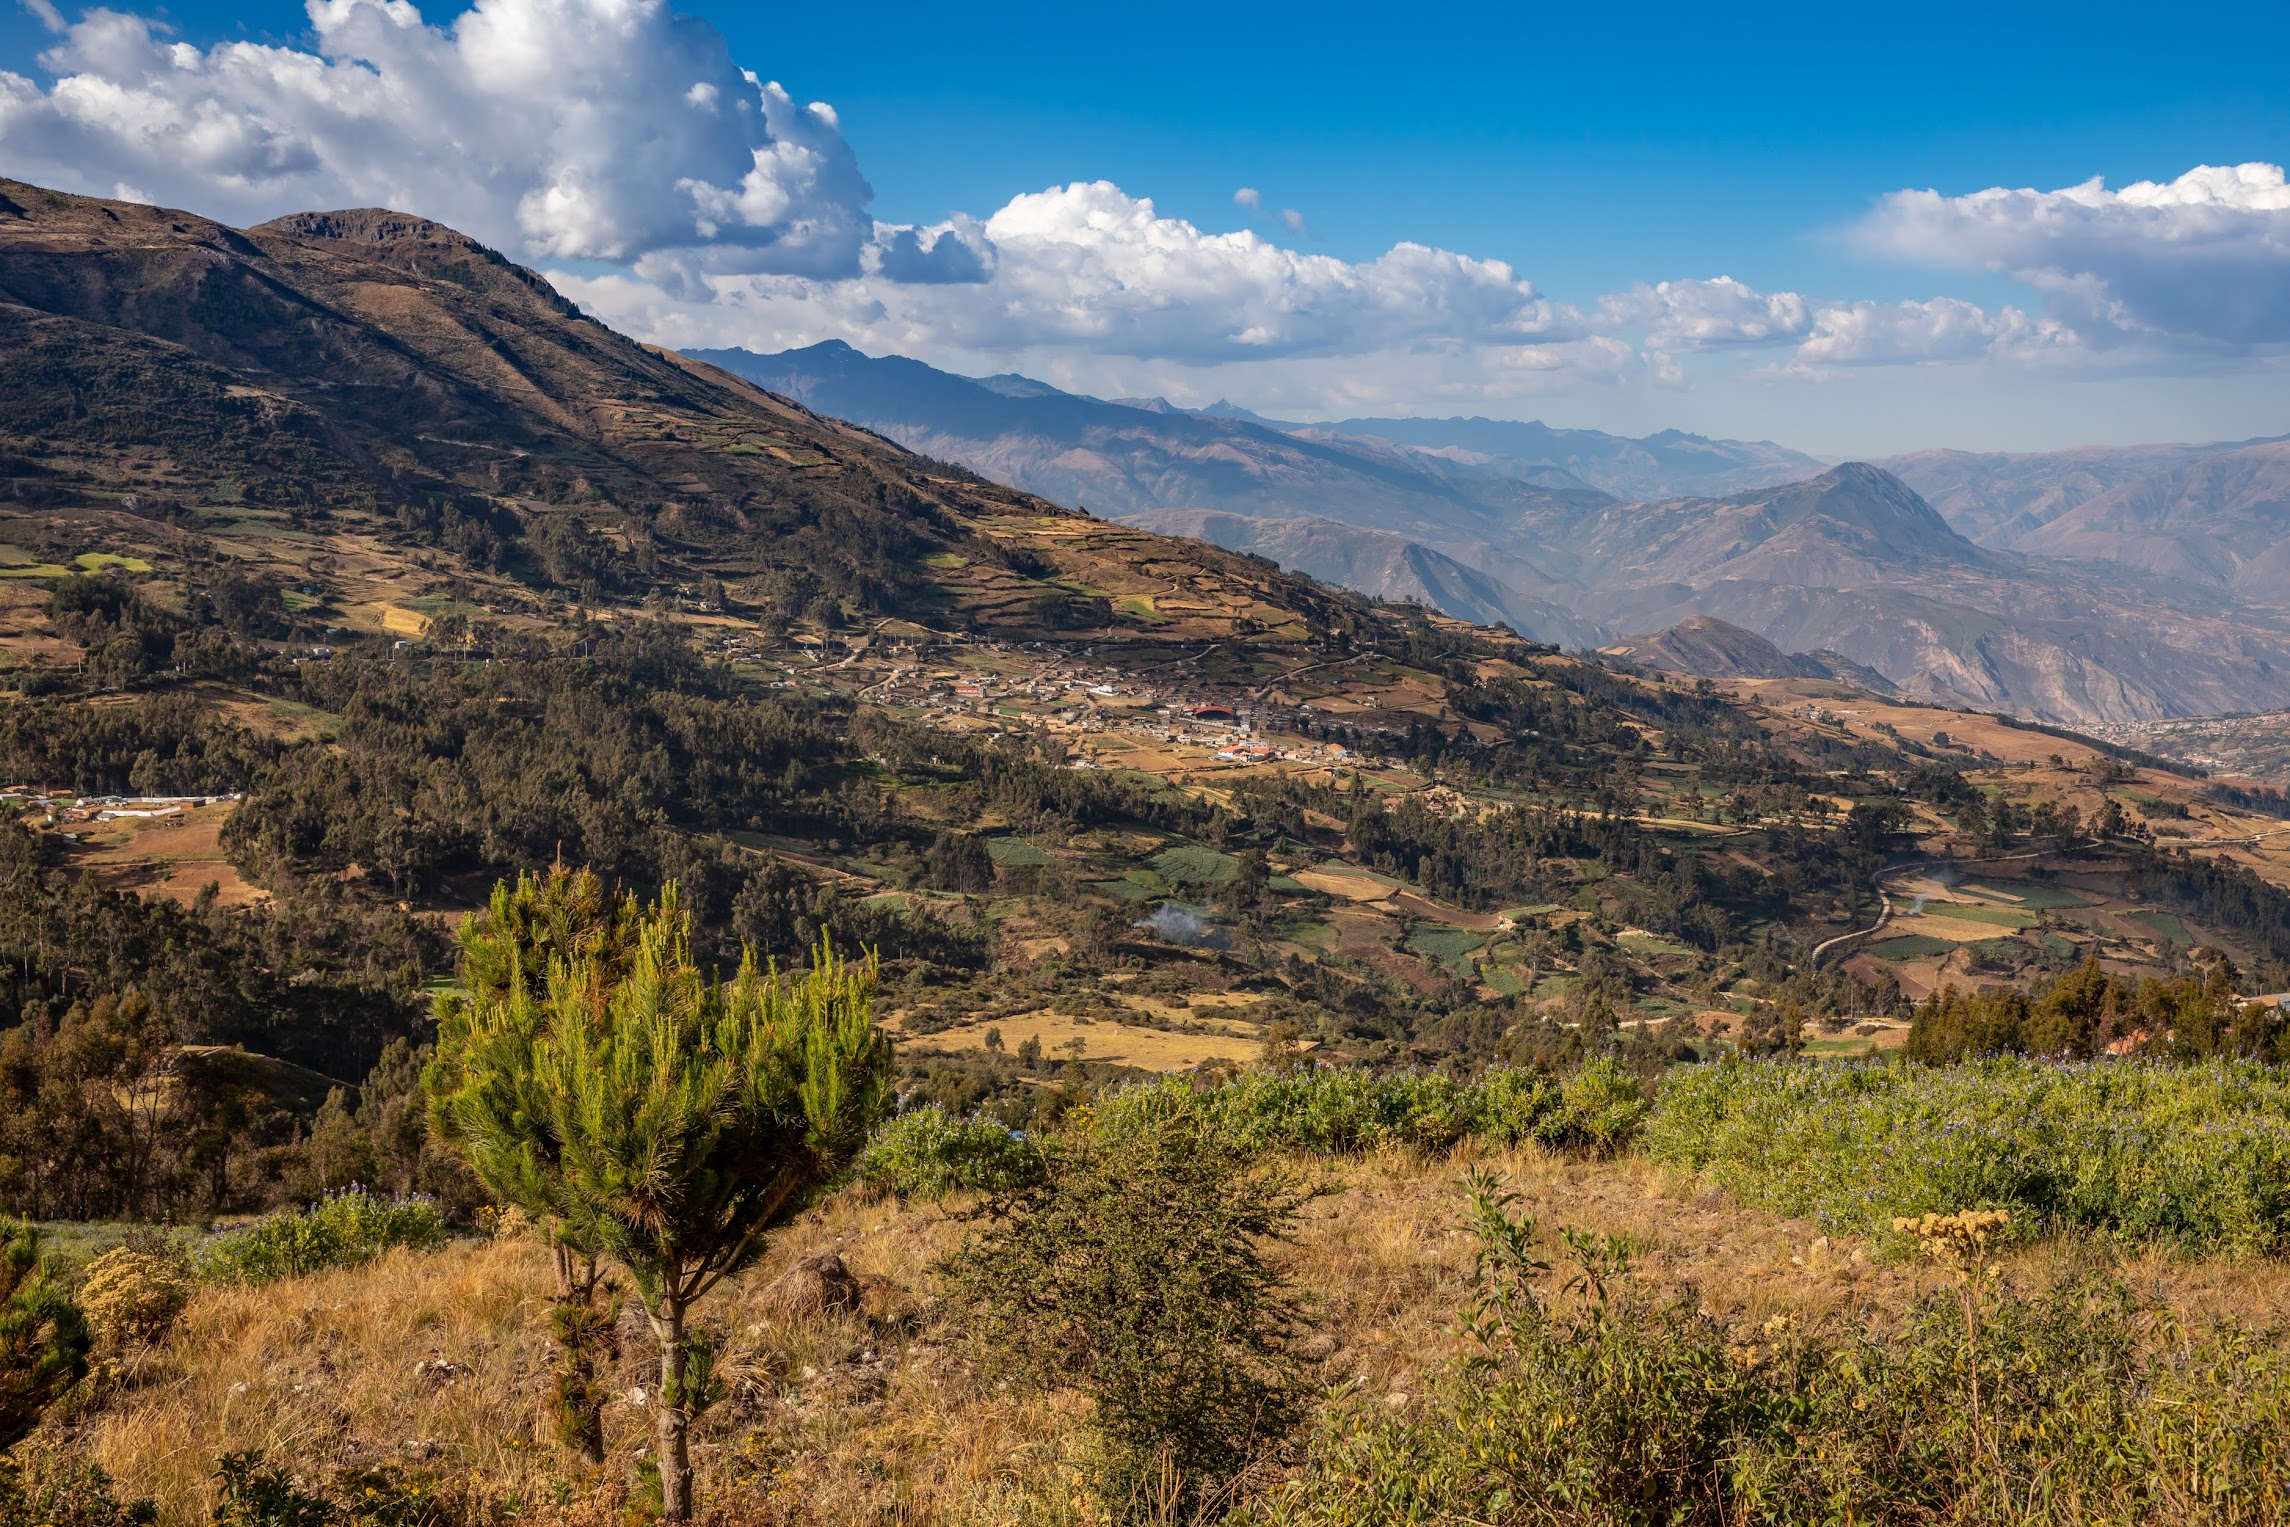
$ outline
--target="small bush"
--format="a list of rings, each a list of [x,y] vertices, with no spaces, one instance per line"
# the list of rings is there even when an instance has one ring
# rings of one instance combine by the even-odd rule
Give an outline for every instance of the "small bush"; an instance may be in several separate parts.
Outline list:
[[[28,1467],[12,1458],[0,1458],[0,1527],[148,1527],[156,1518],[155,1506],[148,1500],[120,1502],[109,1477],[96,1465],[45,1458],[31,1460]]]
[[[1306,1193],[1284,1178],[1257,1170],[1250,1153],[1198,1119],[1178,1115],[1108,1136],[1081,1133],[1062,1139],[1045,1154],[1049,1170],[1041,1182],[998,1198],[977,1213],[986,1226],[944,1264],[951,1298],[1007,1373],[1038,1386],[1073,1385],[1090,1394],[1101,1456],[1092,1475],[1100,1504],[1117,1521],[1193,1520],[1278,1448],[1303,1411],[1306,1389],[1292,1345],[1301,1314],[1283,1278],[1264,1258],[1268,1243],[1286,1239]]]
[[[459,1517],[430,1480],[389,1470],[347,1470],[337,1476],[330,1491],[309,1488],[282,1469],[268,1464],[260,1451],[224,1455],[216,1467],[220,1498],[212,1519],[213,1527],[444,1527]]]
[[[447,1244],[450,1229],[437,1205],[428,1198],[387,1198],[356,1187],[331,1194],[306,1209],[275,1213],[243,1229],[216,1236],[200,1248],[194,1264],[198,1275],[209,1282],[259,1283],[367,1262],[392,1249],[435,1250]]]
[[[1503,1068],[1488,1072],[1479,1086],[1478,1134],[1497,1146],[1548,1142],[1561,1127],[1567,1104],[1559,1082],[1532,1071]]]
[[[1540,1138],[1543,1144],[1584,1148],[1603,1153],[1615,1152],[1634,1137],[1649,1108],[1638,1080],[1613,1059],[1602,1058],[1591,1060],[1565,1082],[1561,1091],[1563,1105],[1555,1128]]]
[[[1030,1141],[990,1118],[956,1119],[936,1105],[927,1105],[888,1120],[875,1131],[857,1166],[860,1179],[872,1188],[905,1201],[934,1201],[959,1191],[1006,1192],[1038,1180],[1042,1169],[1040,1152]]]
[[[101,1255],[88,1265],[77,1297],[97,1338],[112,1346],[145,1344],[161,1340],[172,1328],[188,1300],[191,1284],[183,1267],[171,1259],[121,1246]]]

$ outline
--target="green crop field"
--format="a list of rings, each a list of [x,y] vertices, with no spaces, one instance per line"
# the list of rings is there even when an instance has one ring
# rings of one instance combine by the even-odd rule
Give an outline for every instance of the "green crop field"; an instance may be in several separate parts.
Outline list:
[[[998,866],[1020,868],[1040,866],[1049,863],[1049,856],[1040,848],[1023,838],[1004,836],[987,839],[986,846],[989,857]]]
[[[1427,924],[1417,928],[1405,942],[1409,950],[1449,964],[1462,960],[1485,943],[1485,936],[1467,929]]]
[[[1511,968],[1500,965],[1482,967],[1480,976],[1487,986],[1505,996],[1516,996],[1525,991],[1523,978]]]
[[[1888,939],[1869,947],[1868,952],[1881,960],[1904,961],[1944,954],[1956,947],[1951,942],[1926,935],[1917,934]]]
[[[2180,918],[2173,914],[2156,911],[2133,913],[2132,920],[2152,930],[2159,937],[2167,942],[2189,948],[2198,941]]]
[[[1240,867],[1238,859],[1202,845],[1187,844],[1165,850],[1148,861],[1155,872],[1168,882],[1179,885],[1222,884],[1237,879]]]
[[[1923,908],[1924,915],[1937,916],[2010,928],[2017,930],[2038,923],[2041,918],[2036,914],[2006,907],[1979,906],[1959,903],[1931,902]]]

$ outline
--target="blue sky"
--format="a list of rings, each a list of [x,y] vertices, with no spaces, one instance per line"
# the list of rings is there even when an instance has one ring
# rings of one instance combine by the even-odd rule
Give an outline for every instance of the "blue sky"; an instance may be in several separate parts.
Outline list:
[[[326,26],[294,4],[171,5],[102,28],[77,9],[16,1],[0,14],[0,132],[0,171],[247,220],[317,199],[387,199],[462,225],[543,269],[609,321],[670,343],[775,346],[834,336],[964,369],[1025,369],[1086,390],[1234,398],[1287,415],[1478,412],[1644,432],[1664,425],[1775,438],[1838,456],[1953,444],[1992,448],[2290,432],[2290,207],[2260,175],[2119,201],[2055,197],[2086,182],[2173,184],[2196,169],[2290,161],[2290,7],[1551,8],[914,6],[698,7],[682,23],[640,0],[489,0],[484,42],[445,5],[422,8],[429,31],[338,0]],[[281,87],[302,57],[394,82],[436,72],[426,110],[346,104],[367,145]],[[727,123],[741,68],[786,86],[788,103],[758,102],[744,138],[693,130],[638,157],[624,150],[710,78],[709,115]],[[436,125],[484,91],[499,97],[461,128],[478,142],[516,139],[472,177]],[[94,122],[72,82],[99,81],[145,104]],[[1973,201],[1991,189],[2030,188],[2053,200]],[[325,85],[352,99],[370,82],[335,71]],[[1411,244],[1466,263],[1388,259]],[[1038,192],[1102,183],[1107,191],[1037,202]],[[206,119],[191,152],[166,135]],[[533,65],[505,84],[488,59]],[[223,43],[262,45],[219,66]],[[1216,242],[1245,229],[1262,249]]]

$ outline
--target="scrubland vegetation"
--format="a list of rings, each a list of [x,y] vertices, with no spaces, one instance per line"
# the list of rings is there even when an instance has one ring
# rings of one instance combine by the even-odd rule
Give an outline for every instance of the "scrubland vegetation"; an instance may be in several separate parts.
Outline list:
[[[2290,1244],[2290,1080],[2274,1068],[2220,1061],[2185,1066],[2148,1062],[2080,1063],[2000,1059],[1952,1066],[1841,1070],[1728,1062],[1673,1073],[1641,1143],[1649,1158],[1705,1174],[1743,1200],[1845,1232],[1883,1235],[1894,1218],[1973,1207],[2010,1209],[2024,1232],[2066,1231],[2131,1242],[2165,1241],[2191,1252],[2281,1254]]]
[[[924,1106],[885,1120],[846,1181],[696,1315],[709,1377],[690,1403],[699,1515],[723,1522],[1239,1522],[2278,1522],[2290,1469],[2279,1155],[2280,1075],[2245,1061],[2068,1064],[2002,1057],[1951,1066],[1735,1061],[1671,1071],[1650,1087],[1605,1061],[1559,1077],[1499,1068],[1471,1077],[1363,1074],[1283,1063],[1205,1087],[1178,1080],[1113,1090],[1034,1135]],[[155,1322],[99,1321],[90,1363],[18,1455],[30,1500],[68,1480],[179,1522],[597,1522],[660,1509],[650,1461],[659,1367],[623,1305],[592,1350],[602,1463],[584,1462],[551,1425],[565,1300],[543,1226],[517,1213],[443,1247],[402,1227],[423,1209],[333,1202],[238,1237],[336,1249],[260,1285],[219,1249],[123,1251],[196,1284]],[[337,1237],[270,1227],[334,1217]]]

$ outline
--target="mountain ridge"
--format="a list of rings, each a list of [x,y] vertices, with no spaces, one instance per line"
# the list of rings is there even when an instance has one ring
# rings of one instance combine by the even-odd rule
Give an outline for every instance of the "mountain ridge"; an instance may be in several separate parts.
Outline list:
[[[1980,499],[1979,458],[1943,453],[1899,461],[1945,496],[1936,504],[1881,462],[1826,465],[1767,443],[1711,442],[1674,430],[1637,440],[1480,419],[1282,424],[1226,402],[1188,413],[1149,411],[997,378],[994,387],[838,345],[727,361],[917,448],[1101,514],[1204,536],[1320,578],[1486,620],[1497,610],[1513,628],[1568,645],[1593,646],[1707,615],[1749,630],[1785,652],[1830,651],[1913,694],[2065,724],[2116,724],[2205,710],[2263,709],[2290,701],[2290,606],[2270,606],[2266,547],[2213,545],[2198,529],[2176,524],[2135,555],[2130,533],[2062,516],[2159,462],[2227,455],[2188,447],[2128,452],[2098,470],[2026,457],[2018,498]],[[1626,456],[1666,452],[1705,475],[1782,472],[1782,479],[1723,491],[1620,497],[1593,486],[1599,471],[1642,470]],[[2103,543],[2021,548],[1982,530],[2042,517]],[[960,390],[970,413],[934,419],[920,392],[870,397],[876,377]],[[1087,431],[1028,433],[1022,407],[997,391],[1024,392],[1024,407],[1094,422]],[[832,366],[835,393],[805,385]],[[2252,571],[2221,577],[2220,557]]]
[[[1877,463],[1909,483],[1967,536],[2000,549],[2019,549],[2020,540],[2092,499],[2155,475],[2250,447],[2290,441],[2288,436],[2228,442],[2147,444],[2121,447],[2080,447],[2038,452],[1975,452],[1939,449],[1880,459]]]
[[[344,620],[418,622],[404,598],[472,602],[455,588],[482,583],[495,614],[627,601],[659,587],[719,588],[781,629],[861,612],[1017,634],[1097,630],[1116,640],[1140,634],[1119,608],[1185,581],[1201,593],[1157,614],[1152,638],[1303,640],[1364,615],[1342,595],[1195,541],[1166,541],[997,486],[694,360],[633,341],[585,316],[537,276],[443,225],[374,208],[297,214],[241,231],[188,213],[0,184],[0,498],[165,537],[184,558],[259,550],[259,535],[391,548],[393,568],[356,577]],[[62,532],[33,519],[20,536],[53,540]]]

